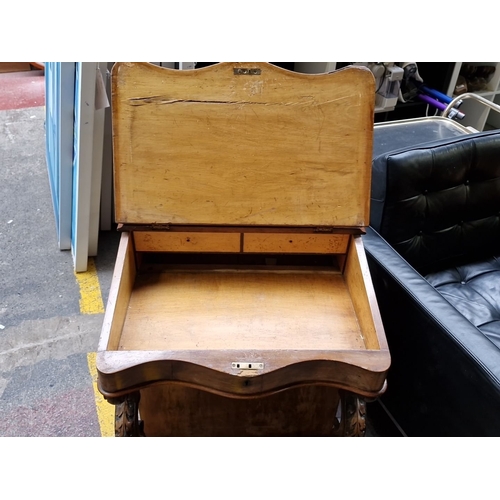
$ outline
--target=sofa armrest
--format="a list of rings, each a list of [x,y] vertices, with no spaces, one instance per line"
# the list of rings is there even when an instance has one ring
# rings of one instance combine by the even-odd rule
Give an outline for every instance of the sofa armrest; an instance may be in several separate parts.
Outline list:
[[[392,359],[392,365],[388,375],[388,389],[382,400],[408,435],[500,435],[500,350],[450,304],[417,272],[372,228],[368,229],[363,241]]]

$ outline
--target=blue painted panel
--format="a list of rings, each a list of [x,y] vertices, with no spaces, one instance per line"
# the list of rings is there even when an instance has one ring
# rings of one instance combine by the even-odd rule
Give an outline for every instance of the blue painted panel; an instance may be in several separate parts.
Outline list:
[[[59,217],[59,176],[60,154],[60,129],[58,121],[59,109],[59,102],[57,98],[57,91],[60,84],[60,66],[58,63],[46,62],[45,67],[46,109],[46,119],[45,123],[46,135],[46,152],[49,180],[52,196],[56,226],[59,241],[59,228],[60,224]]]
[[[73,172],[72,179],[72,188],[74,195],[72,200],[71,215],[71,239],[73,256],[75,261],[76,256],[77,242],[78,218],[78,191],[79,147],[80,131],[81,109],[81,77],[82,63],[78,62],[75,65],[75,91],[73,105],[74,103],[74,122],[72,142],[73,150],[72,168]]]
[[[53,203],[58,242],[60,250],[68,250],[71,246],[71,229],[73,158],[74,101],[75,97],[75,63],[46,62],[45,67],[46,109],[46,155],[48,171]]]

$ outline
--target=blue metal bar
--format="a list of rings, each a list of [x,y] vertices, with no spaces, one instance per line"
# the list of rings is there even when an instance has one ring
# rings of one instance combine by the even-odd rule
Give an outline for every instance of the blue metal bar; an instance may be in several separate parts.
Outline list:
[[[448,104],[453,100],[450,97],[440,92],[425,85],[421,85],[419,88],[420,91],[446,104]]]

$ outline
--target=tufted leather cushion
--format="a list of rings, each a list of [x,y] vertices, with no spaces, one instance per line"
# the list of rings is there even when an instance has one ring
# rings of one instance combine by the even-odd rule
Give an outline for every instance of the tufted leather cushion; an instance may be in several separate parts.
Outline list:
[[[364,242],[392,359],[384,402],[396,419],[410,435],[500,435],[500,254],[500,130],[469,135],[391,152],[373,159],[371,221]]]
[[[424,273],[442,269],[500,252],[500,130],[468,135],[384,154],[374,160],[372,174],[371,225],[414,267]]]
[[[500,349],[500,254],[489,259],[451,268],[426,275],[427,281],[436,288],[447,301],[451,304]]]
[[[363,241],[391,355],[391,368],[388,375],[388,388],[381,400],[399,424],[409,436],[500,436],[500,350],[495,331],[499,324],[495,320],[494,306],[500,304],[498,263],[484,261],[465,268],[428,276],[428,280],[416,271],[373,228],[367,228]],[[485,320],[475,324],[483,312]]]

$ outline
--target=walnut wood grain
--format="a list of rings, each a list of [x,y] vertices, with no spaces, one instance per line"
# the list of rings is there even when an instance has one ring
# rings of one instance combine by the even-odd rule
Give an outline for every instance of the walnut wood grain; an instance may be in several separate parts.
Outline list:
[[[229,233],[234,232],[239,233],[243,232],[248,233],[283,233],[326,234],[366,234],[365,228],[356,226],[350,227],[314,226],[298,226],[294,225],[284,226],[262,226],[256,225],[252,226],[244,225],[209,225],[158,223],[130,224],[118,223],[117,230],[121,232],[137,232],[141,231],[152,232],[190,232]]]
[[[115,398],[139,389],[167,381],[178,383],[229,397],[240,398],[259,397],[292,387],[307,385],[325,385],[347,390],[373,399],[385,391],[385,379],[389,364],[388,352],[384,350],[377,351],[355,350],[340,351],[282,350],[247,350],[243,351],[227,350],[195,350],[190,351],[106,351],[97,353],[98,387],[102,394],[109,398]],[[232,363],[235,359],[256,362],[264,362],[264,370],[243,373],[239,370],[232,369]]]
[[[245,233],[196,231],[134,231],[134,238],[136,251],[141,252],[201,252],[226,253],[230,252],[267,253],[338,254],[346,253],[349,240],[349,234],[326,234],[283,232],[275,233]]]
[[[117,348],[121,338],[123,325],[127,316],[127,309],[134,285],[137,271],[133,238],[131,233],[123,232],[121,236],[114,269],[113,276],[108,298],[98,349],[100,351],[109,349],[112,350]]]
[[[346,283],[360,326],[367,349],[380,349],[380,347],[387,348],[383,326],[374,291],[363,245],[361,236],[354,236],[351,241],[351,245],[346,258],[346,265],[344,273]]]
[[[247,349],[361,349],[365,347],[350,296],[342,276],[336,273],[301,272],[261,272],[221,270],[213,272],[168,272],[138,276],[130,299],[118,350]]]
[[[309,253],[332,254],[346,253],[349,236],[348,234],[306,234],[284,233],[245,233],[243,240],[243,252],[268,253],[300,253],[305,254]]]
[[[161,223],[201,224],[368,226],[371,169],[374,79],[370,71],[359,68],[350,68],[330,74],[308,75],[287,71],[266,63],[247,63],[261,71],[259,75],[234,75],[234,68],[241,67],[241,63],[222,63],[199,70],[179,71],[144,63],[118,63],[113,67],[112,84],[116,218],[119,223]]]
[[[171,384],[162,384],[142,390],[140,409],[141,417],[144,421],[144,430],[147,437],[178,436],[331,436],[339,397],[337,388],[313,386],[295,388],[262,398],[246,400],[228,398],[192,388]]]
[[[338,437],[363,437],[366,433],[366,401],[356,394],[343,390],[339,391],[340,401],[337,421],[334,427],[334,435]]]
[[[236,233],[185,232],[142,232],[138,231],[133,234],[137,252],[213,252],[217,253],[232,252],[240,252],[241,247],[240,238],[240,234]]]

